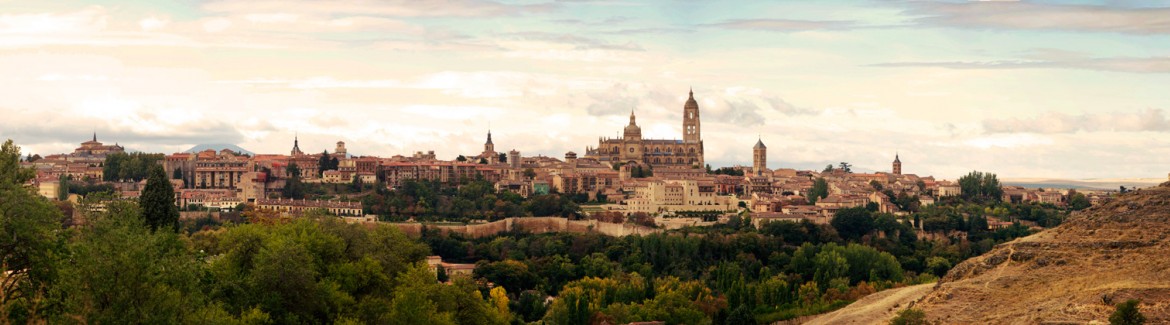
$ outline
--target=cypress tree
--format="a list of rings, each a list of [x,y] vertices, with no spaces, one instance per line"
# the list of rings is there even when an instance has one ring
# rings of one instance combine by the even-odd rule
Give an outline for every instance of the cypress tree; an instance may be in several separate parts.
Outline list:
[[[164,229],[171,231],[177,231],[179,225],[178,223],[179,213],[174,200],[175,193],[171,184],[168,180],[164,170],[161,165],[155,165],[150,168],[148,180],[140,196],[139,201],[145,223],[153,230]]]

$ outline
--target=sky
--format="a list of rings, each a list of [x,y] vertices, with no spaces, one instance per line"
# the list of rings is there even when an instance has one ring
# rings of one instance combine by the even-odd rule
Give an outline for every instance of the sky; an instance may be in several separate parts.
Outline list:
[[[682,107],[691,88],[700,107],[706,161],[714,166],[751,165],[752,147],[759,138],[768,146],[769,168],[818,169],[845,161],[862,171],[888,171],[896,153],[906,172],[952,180],[973,170],[996,173],[1002,178],[1163,178],[1170,167],[1170,3],[1131,1],[1014,2],[774,1],[483,1],[479,0],[373,1],[226,0],[222,1],[0,1],[0,139],[13,139],[27,154],[67,153],[97,132],[98,140],[140,151],[172,153],[205,143],[232,143],[257,153],[288,153],[296,136],[305,152],[331,151],[342,140],[351,154],[390,156],[432,150],[442,159],[479,153],[490,128],[497,151],[558,157],[596,145],[599,137],[618,137],[633,110],[646,138],[681,139]]]

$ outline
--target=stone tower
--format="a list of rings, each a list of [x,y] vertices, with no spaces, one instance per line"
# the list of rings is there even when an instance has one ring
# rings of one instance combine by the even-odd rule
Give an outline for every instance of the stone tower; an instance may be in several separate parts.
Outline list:
[[[335,156],[343,158],[347,156],[347,150],[343,141],[337,141],[336,146],[334,154]]]
[[[508,154],[508,163],[511,168],[517,169],[521,167],[521,156],[519,151],[512,149]]]
[[[623,160],[636,160],[640,161],[642,157],[642,144],[641,129],[636,123],[636,119],[633,111],[631,109],[630,122],[624,129],[623,136],[624,148],[621,149]]]
[[[290,153],[291,156],[296,156],[303,155],[303,153],[299,147],[299,141],[298,136],[294,135],[294,145]],[[95,137],[96,139],[96,134]]]
[[[893,174],[897,175],[901,175],[902,173],[902,164],[901,162],[898,154],[896,154],[896,157],[892,164],[892,168]]]
[[[487,139],[484,145],[484,152],[487,153],[494,153],[494,143],[493,145],[490,129],[487,134]]]
[[[685,143],[698,143],[701,141],[700,124],[700,117],[698,105],[693,96],[693,90],[689,92],[689,97],[684,106],[683,125],[683,139]]]
[[[753,171],[757,176],[761,176],[767,167],[766,146],[762,142],[760,138],[753,148]]]

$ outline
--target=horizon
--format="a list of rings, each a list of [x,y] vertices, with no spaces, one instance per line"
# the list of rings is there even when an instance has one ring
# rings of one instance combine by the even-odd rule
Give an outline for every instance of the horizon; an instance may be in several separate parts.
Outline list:
[[[953,180],[973,170],[995,173],[1002,179],[1165,179],[1170,153],[1168,105],[1162,85],[1170,83],[1170,30],[1165,27],[1170,8],[1151,3],[1039,2],[908,2],[740,3],[735,6],[664,1],[641,3],[606,2],[596,3],[454,1],[439,3],[341,1],[325,4],[308,1],[225,1],[155,4],[124,1],[96,5],[82,1],[7,1],[0,19],[0,82],[14,95],[0,97],[0,138],[11,138],[28,154],[67,153],[96,132],[100,141],[146,152],[175,153],[200,144],[230,143],[256,153],[287,153],[296,135],[306,153],[333,149],[335,141],[345,141],[350,152],[383,157],[432,150],[443,160],[480,152],[489,127],[498,150],[555,157],[597,146],[597,139],[620,133],[633,110],[646,138],[681,139],[682,106],[692,88],[699,105],[707,162],[714,167],[749,165],[756,133],[768,147],[768,167],[816,170],[845,161],[860,171],[887,171],[898,153],[907,173]]]

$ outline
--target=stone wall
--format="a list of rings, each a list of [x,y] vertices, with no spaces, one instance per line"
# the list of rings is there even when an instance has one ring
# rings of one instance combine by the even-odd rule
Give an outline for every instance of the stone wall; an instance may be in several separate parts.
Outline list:
[[[533,233],[565,232],[582,233],[597,233],[605,235],[618,237],[632,235],[644,235],[661,232],[661,229],[650,228],[638,225],[600,222],[596,220],[570,220],[560,217],[528,217],[524,218],[510,218],[488,223],[460,225],[425,225],[429,228],[436,229],[443,233],[456,232],[472,238],[490,237],[511,230]],[[423,224],[417,223],[389,223],[410,236],[420,236]]]

